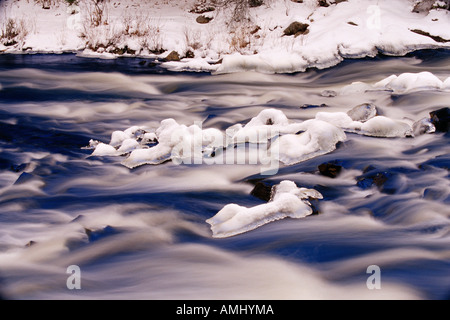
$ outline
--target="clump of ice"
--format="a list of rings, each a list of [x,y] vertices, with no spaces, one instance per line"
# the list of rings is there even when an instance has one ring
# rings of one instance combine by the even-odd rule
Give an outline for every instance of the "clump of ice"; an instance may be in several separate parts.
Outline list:
[[[321,199],[324,197],[319,192],[313,189],[300,188],[292,181],[285,180],[272,188],[272,195],[271,199],[268,203],[249,208],[234,204],[228,204],[213,217],[205,221],[211,225],[211,229],[215,238],[223,238],[232,236],[250,231],[271,222],[289,217],[292,218],[303,218],[313,213],[309,199]]]
[[[437,76],[430,72],[424,71],[426,72],[414,73],[403,73],[399,75],[394,74],[373,84],[370,84],[362,82],[354,82],[351,84],[343,87],[339,92],[342,95],[346,95],[363,93],[369,91],[387,90],[395,94],[406,94],[411,92],[429,90],[450,90],[450,77],[444,80],[439,79]]]
[[[338,142],[345,141],[346,139],[346,134],[342,129],[330,123],[315,119],[311,119],[302,123],[297,126],[298,134],[286,134],[281,136],[271,144],[271,154],[277,155],[279,161],[287,165],[291,165],[334,151]]]
[[[367,104],[362,104],[355,107],[347,112],[347,114],[353,121],[357,121],[364,122],[376,116],[377,114],[377,110],[375,105],[370,103],[365,103]]]
[[[397,137],[404,137],[412,135],[412,128],[408,123],[398,120],[391,119],[383,116],[376,116],[371,118],[366,121],[354,121],[347,113],[341,112],[320,112],[316,114],[316,119],[330,123],[348,132],[356,133],[369,136],[390,138]]]
[[[378,82],[373,86],[376,88],[383,88],[389,90],[391,90],[395,93],[405,93],[413,91],[422,90],[432,90],[434,89],[439,90],[444,89],[444,83],[437,77],[433,74],[429,72],[422,72],[418,73],[405,73],[398,75],[392,75]]]
[[[144,139],[150,139],[152,138],[158,142],[158,144],[149,148],[137,149],[131,152],[128,158],[121,163],[129,168],[134,168],[141,165],[148,164],[159,164],[164,162],[170,160],[180,163],[202,163],[203,152],[207,149],[211,152],[216,148],[222,147],[224,142],[224,137],[221,131],[212,128],[204,130],[195,124],[188,127],[177,123],[174,119],[166,119],[161,122],[160,127],[155,131],[154,135],[148,133],[144,134]]]
[[[246,142],[255,143],[263,143],[279,134],[280,132],[285,131],[290,124],[289,120],[281,110],[273,109],[265,109],[259,113],[256,117],[252,118],[245,126],[238,124],[231,127],[227,130],[227,133],[230,138],[228,142],[237,144]]]

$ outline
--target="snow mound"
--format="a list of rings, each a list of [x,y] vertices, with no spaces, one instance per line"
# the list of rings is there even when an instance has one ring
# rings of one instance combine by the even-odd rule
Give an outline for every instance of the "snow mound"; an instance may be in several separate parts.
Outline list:
[[[287,165],[291,165],[334,151],[338,142],[345,141],[346,139],[346,135],[344,131],[331,123],[315,119],[310,119],[298,125],[298,134],[286,134],[281,136],[271,144],[271,154],[277,155],[278,160]]]
[[[211,226],[213,237],[218,238],[230,237],[250,231],[274,221],[286,218],[303,218],[313,213],[309,199],[322,199],[323,197],[319,192],[313,189],[300,188],[292,181],[285,180],[272,188],[272,198],[268,203],[249,208],[234,204],[228,204],[213,217],[205,221]]]
[[[395,93],[406,93],[414,91],[429,90],[439,90],[446,89],[443,82],[437,77],[433,74],[429,72],[422,72],[420,73],[405,73],[398,75],[393,75],[378,82],[373,86],[376,88],[381,88],[392,91]]]
[[[222,62],[215,72],[217,74],[221,74],[241,72],[251,71],[255,72],[271,74],[278,73],[284,73],[303,72],[308,68],[309,64],[299,53],[292,52],[290,53],[280,51],[272,52],[273,51],[262,54],[245,55],[238,53],[236,53],[224,56]]]
[[[395,94],[407,94],[412,92],[433,90],[444,91],[450,90],[450,77],[444,80],[439,79],[437,76],[430,72],[426,71],[425,72],[415,73],[403,73],[399,75],[392,75],[373,84],[361,82],[354,82],[343,87],[339,92],[340,95],[347,95],[364,93],[370,91],[389,91]]]
[[[244,126],[237,124],[231,127],[227,130],[227,134],[229,137],[229,143],[233,143],[236,144],[249,142],[250,143],[263,143],[280,134],[280,132],[284,132],[290,128],[290,121],[282,111],[275,109],[265,109],[259,113],[256,117],[253,118]]]
[[[341,112],[318,112],[316,115],[316,119],[322,121],[332,124],[342,129],[347,132],[350,132],[368,136],[390,138],[412,136],[412,128],[408,123],[398,120],[391,119],[383,116],[376,116],[372,117],[366,121],[354,121],[347,113]]]
[[[159,143],[149,148],[139,149],[134,150],[130,153],[129,157],[122,162],[123,165],[131,169],[144,164],[159,164],[171,160],[177,164],[188,163],[201,164],[205,150],[210,150],[210,154],[216,148],[223,147],[224,140],[224,136],[222,132],[216,129],[209,129],[203,130],[199,125],[195,124],[188,127],[187,126],[178,124],[175,120],[170,118],[162,121],[160,127],[156,130],[154,134],[148,133],[144,134],[144,138],[153,138]]]

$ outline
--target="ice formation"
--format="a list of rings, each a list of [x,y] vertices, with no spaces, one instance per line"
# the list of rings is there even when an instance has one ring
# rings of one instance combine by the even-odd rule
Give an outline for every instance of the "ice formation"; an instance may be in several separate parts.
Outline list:
[[[253,230],[261,226],[271,222],[289,217],[292,218],[303,218],[313,213],[309,199],[323,199],[322,195],[317,191],[313,189],[300,188],[292,181],[285,180],[272,188],[272,196],[270,202],[249,208],[234,204],[228,204],[214,216],[205,222],[211,225],[211,229],[215,238],[222,238],[232,236]]]
[[[346,135],[344,131],[338,127],[330,123],[316,119],[312,119],[304,122],[298,126],[299,132],[298,134],[288,134],[280,136],[271,146],[272,154],[278,155],[278,160],[287,165],[295,164],[330,152],[336,150],[336,143],[346,140]]]
[[[152,131],[142,127],[134,126],[122,131],[113,131],[109,144],[91,140],[89,149],[94,149],[92,156],[126,156],[122,163],[125,167],[132,168],[147,164],[157,165],[169,161],[179,164],[216,164],[221,163],[218,154],[225,156],[227,164],[234,164],[227,159],[226,151],[249,152],[244,148],[235,148],[250,143],[257,148],[264,145],[268,152],[264,156],[287,165],[291,165],[334,151],[338,143],[347,140],[346,132],[376,137],[400,138],[434,132],[435,128],[429,119],[422,119],[416,122],[392,119],[384,116],[377,115],[377,108],[371,104],[362,104],[346,112],[318,112],[313,119],[302,121],[290,121],[282,111],[274,109],[267,109],[263,110],[244,125],[239,123],[231,126],[224,132],[214,128],[203,129],[201,124],[195,124],[188,127],[171,118],[161,121],[159,127]],[[236,159],[246,158],[240,153]]]

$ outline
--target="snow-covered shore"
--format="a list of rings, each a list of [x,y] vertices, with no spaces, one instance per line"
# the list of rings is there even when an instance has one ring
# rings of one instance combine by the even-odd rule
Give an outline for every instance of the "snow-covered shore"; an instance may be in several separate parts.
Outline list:
[[[261,1],[262,5],[248,8],[247,18],[238,22],[231,20],[234,12],[233,6],[197,6],[203,1],[195,0],[171,1],[104,0],[95,7],[94,0],[62,1],[5,0],[0,3],[1,31],[0,53],[51,53],[74,52],[84,56],[111,58],[122,56],[152,57],[164,61],[162,66],[175,71],[193,70],[226,73],[250,70],[267,73],[283,73],[303,71],[310,67],[323,68],[334,66],[346,58],[374,57],[379,53],[398,56],[420,49],[450,48],[450,11],[444,8],[446,4],[441,1],[435,2],[434,9],[417,12],[413,10],[418,1],[408,0],[382,1],[368,0],[327,1],[331,4],[322,5],[316,0],[295,1],[291,0],[271,0]],[[291,33],[285,31],[293,22],[303,26],[303,30]],[[206,21],[197,20],[202,15]]]

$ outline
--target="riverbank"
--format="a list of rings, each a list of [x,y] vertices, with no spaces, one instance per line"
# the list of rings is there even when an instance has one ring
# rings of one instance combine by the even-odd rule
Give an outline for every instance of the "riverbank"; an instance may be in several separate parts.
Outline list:
[[[450,48],[450,31],[447,27],[450,11],[436,5],[432,10],[416,10],[415,1],[406,0],[380,3],[374,0],[357,0],[320,2],[314,1],[261,1],[237,15],[233,0],[227,5],[200,5],[198,0],[172,1],[103,1],[96,4],[92,1],[50,1],[45,6],[43,1],[8,0],[2,2],[0,9],[3,20],[0,49],[4,53],[52,53],[75,52],[84,57],[97,57],[105,59],[114,59],[118,57],[134,57],[151,58],[161,62],[164,68],[174,71],[205,71],[219,73],[227,73],[243,71],[256,71],[266,73],[282,73],[301,72],[311,68],[327,68],[338,64],[348,58],[374,57],[379,54],[401,56],[414,51],[424,49]]]

